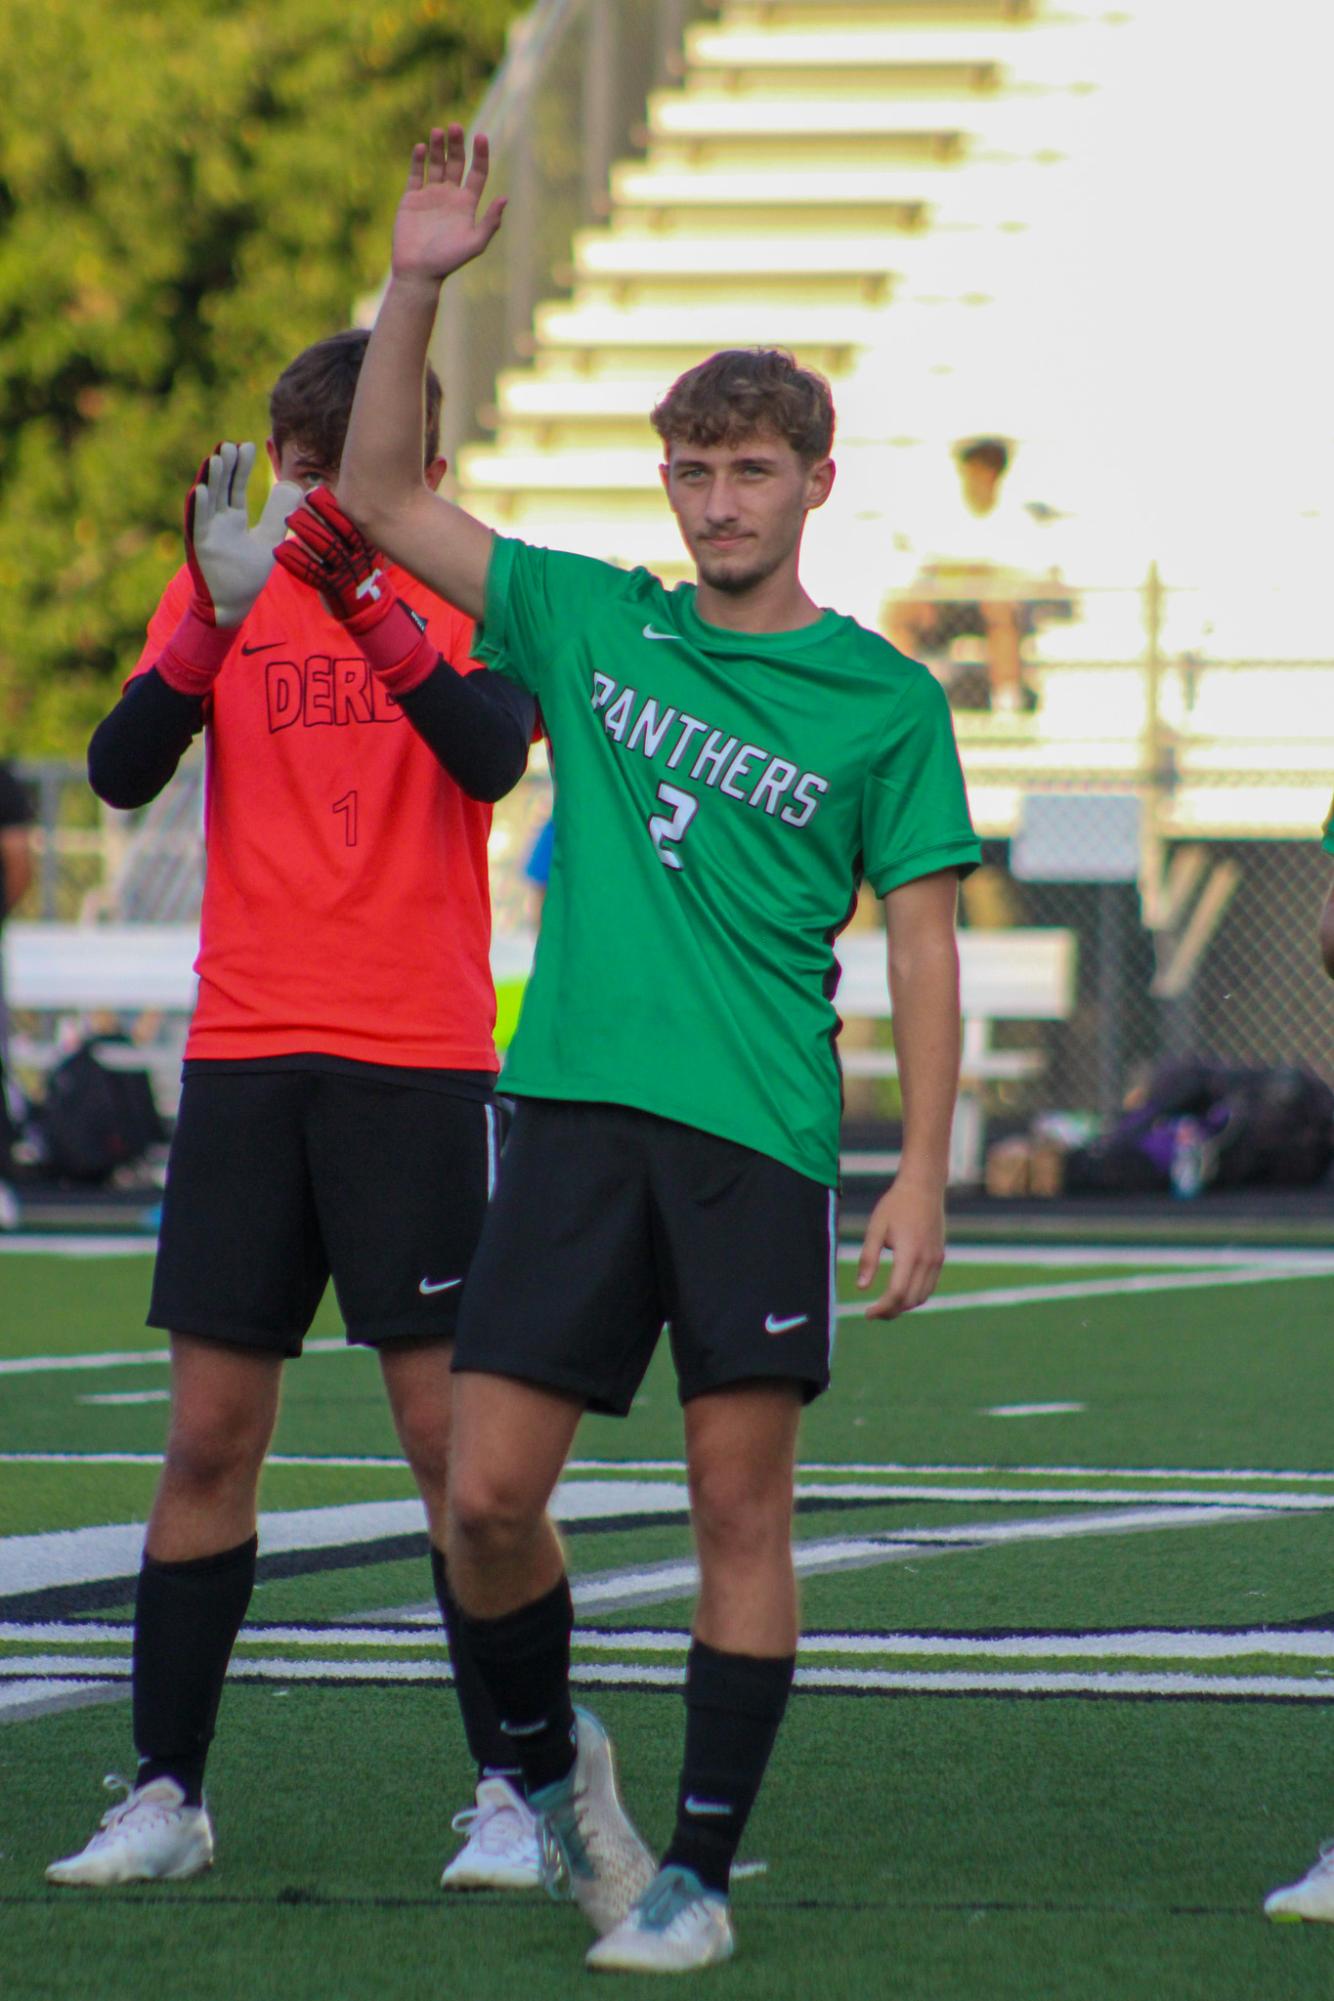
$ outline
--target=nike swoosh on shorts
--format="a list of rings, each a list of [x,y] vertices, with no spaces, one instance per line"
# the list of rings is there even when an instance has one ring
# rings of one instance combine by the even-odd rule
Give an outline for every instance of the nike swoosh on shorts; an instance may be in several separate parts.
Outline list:
[[[419,1291],[422,1295],[427,1296],[457,1287],[462,1284],[462,1278],[458,1277],[444,1281],[434,1282],[424,1277],[420,1282]]]
[[[810,1315],[804,1314],[783,1318],[779,1318],[771,1313],[765,1319],[765,1330],[770,1336],[787,1332],[807,1323]]]

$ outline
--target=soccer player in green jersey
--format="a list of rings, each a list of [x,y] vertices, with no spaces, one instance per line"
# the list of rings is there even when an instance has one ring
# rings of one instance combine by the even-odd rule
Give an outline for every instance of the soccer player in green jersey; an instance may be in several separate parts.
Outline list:
[[[455,127],[417,148],[395,228],[392,276],[364,366],[339,480],[339,502],[377,545],[482,622],[478,657],[537,695],[552,742],[559,792],[554,859],[535,969],[505,1079],[520,1105],[458,1333],[449,1565],[476,1658],[575,1896],[601,1936],[591,1966],[655,1972],[705,1966],[731,1954],[728,1874],[787,1703],[798,1631],[790,1530],[799,1410],[826,1386],[832,1333],[839,1090],[833,944],[864,875],[884,901],[905,1122],[902,1168],[868,1226],[858,1279],[868,1289],[886,1247],[893,1274],[869,1313],[887,1319],[927,1300],[943,1260],[943,1194],[960,1043],[954,914],[959,874],[979,860],[945,701],[931,677],[878,636],[815,604],[800,584],[798,557],[805,518],[831,491],[833,412],[826,383],[778,352],[723,353],[683,376],[653,414],[665,447],[664,484],[699,580],[670,592],[653,576],[507,541],[429,492],[421,481],[419,383],[442,281],[485,248],[501,222],[499,202],[480,214],[488,150]],[[606,1733],[568,1694],[571,1604],[561,1550],[545,1511],[583,1410],[627,1411],[665,1321],[677,1363],[701,1586],[687,1670],[686,1739],[675,1831],[659,1868],[620,1807]]]

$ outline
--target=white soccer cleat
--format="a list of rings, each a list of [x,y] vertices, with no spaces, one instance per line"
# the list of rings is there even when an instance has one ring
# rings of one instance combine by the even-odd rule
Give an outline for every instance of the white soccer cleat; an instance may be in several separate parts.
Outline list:
[[[723,1962],[732,1956],[735,1943],[727,1898],[704,1887],[694,1872],[678,1865],[664,1865],[624,1919],[587,1952],[586,1963],[593,1970],[670,1973],[693,1971]]]
[[[589,1711],[576,1707],[576,1762],[570,1777],[535,1794],[532,1803],[538,1813],[546,1863],[544,1878],[553,1895],[569,1893],[600,1935],[616,1928],[655,1876],[655,1861],[626,1814],[618,1793],[612,1747],[605,1729]]]
[[[542,1887],[545,1877],[537,1818],[524,1799],[503,1777],[489,1777],[478,1783],[475,1805],[456,1814],[451,1824],[456,1831],[468,1835],[465,1845],[444,1870],[441,1880],[442,1888],[453,1891],[489,1888],[523,1890]]]
[[[1277,1889],[1266,1898],[1263,1909],[1266,1916],[1277,1921],[1298,1921],[1303,1919],[1334,1924],[1334,1841],[1322,1844],[1319,1858],[1305,1876],[1293,1884]]]
[[[182,1787],[165,1776],[138,1788],[127,1788],[127,1797],[105,1814],[98,1830],[81,1852],[50,1864],[45,1873],[47,1880],[57,1885],[104,1886],[143,1880],[179,1881],[195,1876],[211,1866],[214,1853],[213,1830],[206,1806],[186,1806]],[[108,1788],[126,1786],[126,1782],[110,1775],[105,1782]]]

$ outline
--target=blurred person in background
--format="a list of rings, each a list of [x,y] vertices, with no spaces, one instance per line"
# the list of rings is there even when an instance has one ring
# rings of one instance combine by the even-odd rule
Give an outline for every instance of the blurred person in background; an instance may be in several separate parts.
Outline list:
[[[22,899],[32,881],[34,872],[31,833],[34,815],[27,793],[8,763],[0,760],[0,926]],[[3,966],[0,960],[0,1231],[17,1229],[20,1219],[19,1203],[11,1182],[12,1150],[15,1137],[14,1117],[10,1104],[7,1068],[8,1016],[3,994]]]
[[[1034,607],[1053,577],[1042,539],[1042,512],[1019,501],[1005,485],[1012,452],[1007,440],[994,436],[965,439],[954,449],[958,486],[933,522],[927,509],[924,528],[900,542],[917,560],[917,573],[902,597],[891,597],[884,608],[883,627],[892,643],[912,658],[928,658],[956,707],[981,707],[1012,716],[1035,706],[1035,697],[1023,680],[1022,641],[1034,628]],[[982,685],[955,656],[959,641],[983,640],[987,673]]]

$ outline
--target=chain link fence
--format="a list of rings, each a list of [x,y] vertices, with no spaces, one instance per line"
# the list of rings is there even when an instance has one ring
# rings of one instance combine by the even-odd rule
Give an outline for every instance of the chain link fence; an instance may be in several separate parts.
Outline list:
[[[1316,924],[1332,871],[1318,839],[1334,782],[1334,661],[1302,657],[1296,631],[1268,656],[1216,658],[1198,594],[1167,591],[1152,573],[1132,590],[1066,593],[1082,612],[1025,633],[1021,706],[991,707],[986,633],[957,635],[927,661],[947,685],[985,860],[960,895],[966,1001],[980,1029],[964,1069],[988,1139],[1045,1122],[1076,1133],[1108,1126],[1165,1060],[1239,1067],[1297,1066],[1334,1084],[1334,1001],[1316,950]],[[19,920],[180,922],[196,915],[202,878],[200,759],[195,755],[152,809],[128,816],[98,806],[79,767],[45,763],[24,769],[38,806],[37,876]],[[551,781],[540,750],[524,783],[496,809],[491,848],[497,938],[522,940],[536,924],[541,898],[525,867],[552,806]],[[898,1084],[865,1055],[848,1064],[848,1118],[858,1126],[895,1119]],[[845,1049],[892,1048],[892,1023],[854,1018],[849,1006]],[[882,917],[867,895],[850,933],[874,932]],[[1035,953],[1045,953],[1033,992],[1015,982]]]

